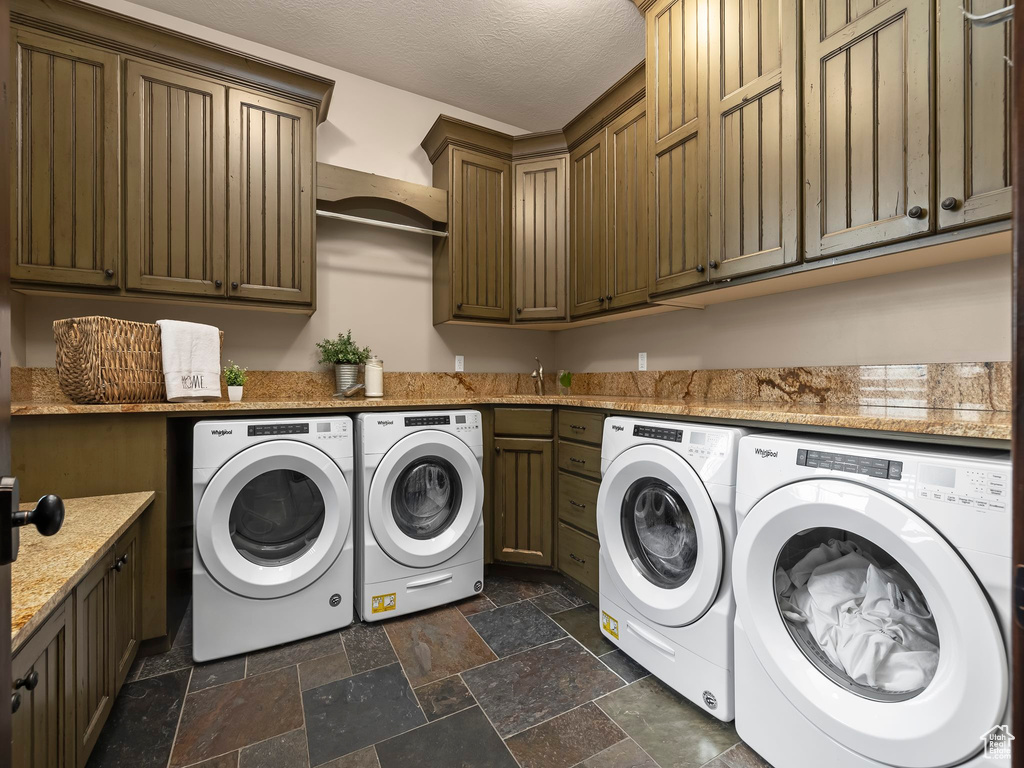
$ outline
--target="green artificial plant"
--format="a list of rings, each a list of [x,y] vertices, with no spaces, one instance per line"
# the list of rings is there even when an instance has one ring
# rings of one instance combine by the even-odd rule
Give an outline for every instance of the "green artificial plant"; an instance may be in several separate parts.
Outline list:
[[[371,355],[371,350],[368,346],[361,348],[353,341],[351,328],[346,334],[339,333],[337,339],[325,339],[315,344],[320,352],[319,364],[337,365],[342,364],[357,365],[364,364]]]

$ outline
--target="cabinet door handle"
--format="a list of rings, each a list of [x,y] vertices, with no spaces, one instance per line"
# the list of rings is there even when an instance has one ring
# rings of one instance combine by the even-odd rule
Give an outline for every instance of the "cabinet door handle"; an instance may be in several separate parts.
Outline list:
[[[718,260],[711,260],[710,265],[711,269],[715,270],[716,269],[717,269],[719,265],[717,261]]]
[[[907,214],[909,218],[915,219],[924,218],[924,209],[920,206],[915,205],[908,209]]]
[[[218,279],[214,281],[214,283],[216,288],[221,288],[223,284],[222,280]]]
[[[463,304],[462,302],[458,302],[456,305],[456,309],[459,310],[461,310],[463,306]]]
[[[569,457],[570,462],[579,464],[583,465],[587,464],[585,460],[574,457]]]
[[[12,694],[11,701],[11,710],[12,714],[17,712],[20,708],[21,704],[21,697],[20,693],[16,692]]]
[[[704,266],[700,264],[699,263],[696,267],[696,271],[699,273],[703,273],[705,270]]]
[[[521,314],[523,310],[523,308],[521,307],[517,307],[516,310],[517,314]]]
[[[113,570],[119,572],[121,571],[128,560],[128,555],[126,554],[121,557],[117,559],[112,567]]]
[[[586,563],[586,560],[583,558],[581,558],[575,554],[570,552],[569,556],[573,560],[581,564],[581,565]]]
[[[115,271],[111,268],[107,268],[105,271],[105,276],[108,278],[113,278],[115,274]]]
[[[238,282],[234,280],[231,284],[231,288],[235,290],[237,290],[239,286]]]
[[[955,197],[945,197],[940,204],[941,208],[948,211],[953,210],[957,207],[958,202]]]
[[[598,299],[599,303],[604,303],[605,301],[605,297],[603,296],[599,296]]]
[[[576,431],[585,431],[587,426],[583,425],[569,424],[570,428]]]
[[[576,500],[569,499],[569,504],[576,507],[581,509],[585,509],[587,505],[574,501]]]
[[[612,294],[608,294],[606,297],[607,301],[610,302],[613,300],[613,296]]]
[[[37,687],[39,680],[39,676],[37,670],[32,670],[32,672],[24,678],[17,679],[14,683],[14,688],[17,689],[23,688],[27,691],[32,691]]]

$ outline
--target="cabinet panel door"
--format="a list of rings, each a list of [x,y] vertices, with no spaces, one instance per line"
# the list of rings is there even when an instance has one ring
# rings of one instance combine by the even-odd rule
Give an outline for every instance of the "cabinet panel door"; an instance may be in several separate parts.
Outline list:
[[[554,554],[552,549],[554,518],[552,485],[553,473],[553,441],[548,439],[495,438],[496,454],[494,466],[494,512],[495,528],[494,557],[496,561],[544,566],[553,566]]]
[[[658,0],[647,12],[647,119],[651,168],[649,192],[650,267],[649,290],[652,295],[707,282],[707,154],[708,113],[707,108],[707,31],[706,0]]]
[[[222,85],[200,77],[156,65],[131,60],[127,62],[126,105],[126,284],[129,289],[193,295],[224,295],[226,194],[226,90]]]
[[[113,647],[115,678],[115,691],[120,689],[137,655],[141,639],[141,574],[139,560],[139,525],[135,524],[118,542],[114,551],[114,570],[112,575],[113,627]]]
[[[13,190],[11,279],[74,285],[115,288],[119,285],[120,225],[120,160],[119,59],[113,52],[16,27],[12,49],[17,104],[11,111]]]
[[[466,318],[509,320],[511,315],[510,283],[511,271],[511,164],[498,158],[462,149],[454,149],[452,155],[452,218],[449,237],[452,256],[454,317]]]
[[[940,0],[937,39],[938,89],[937,126],[938,130],[937,183],[938,220],[940,229],[1009,217],[1012,205],[1010,172],[1012,107],[1011,70],[1005,59],[1012,58],[1012,23],[978,28],[965,19],[959,7],[976,14],[988,13],[1008,5],[1005,0]]]
[[[515,163],[514,259],[515,321],[565,319],[567,315],[566,275],[568,256],[567,231],[568,206],[567,155]]]
[[[607,307],[622,308],[645,303],[648,297],[647,284],[649,275],[648,224],[647,202],[648,182],[647,130],[645,104],[641,102],[628,110],[608,125],[606,138],[607,152],[607,241],[608,283]]]
[[[115,678],[114,669],[113,640],[112,580],[110,576],[112,558],[108,555],[79,583],[74,592],[75,609],[76,717],[76,750],[78,767],[83,766],[92,750],[107,719],[113,703]]]
[[[40,629],[19,650],[12,660],[12,680],[19,680],[37,676],[37,682],[31,691],[23,687],[16,692],[21,704],[12,717],[13,739],[13,768],[74,768],[74,692],[70,605],[66,603],[55,610]]]
[[[800,179],[799,172],[801,131],[798,94],[799,40],[799,11],[796,4],[771,0],[711,0],[709,8],[709,106],[710,117],[709,210],[709,241],[711,280],[728,278],[781,266],[798,260]]]
[[[600,311],[605,305],[607,271],[606,248],[606,204],[604,138],[603,131],[575,149],[570,156],[570,218],[569,247],[570,269],[570,315],[574,318]]]
[[[228,262],[229,296],[287,303],[312,303],[314,293],[315,213],[314,167],[315,159],[315,122],[313,109],[263,95],[231,88],[228,92],[229,258]]]
[[[805,4],[804,65],[805,153],[805,256],[811,260],[928,233],[932,229],[931,192],[931,39],[932,13],[930,0],[888,0],[871,9],[872,3],[846,4],[817,0]]]

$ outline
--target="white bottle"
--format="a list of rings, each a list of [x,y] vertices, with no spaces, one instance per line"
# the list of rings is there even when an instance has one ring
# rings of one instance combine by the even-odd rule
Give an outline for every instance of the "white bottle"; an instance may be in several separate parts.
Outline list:
[[[365,364],[364,375],[364,382],[365,388],[364,392],[366,397],[383,397],[383,361],[375,356],[371,356]]]

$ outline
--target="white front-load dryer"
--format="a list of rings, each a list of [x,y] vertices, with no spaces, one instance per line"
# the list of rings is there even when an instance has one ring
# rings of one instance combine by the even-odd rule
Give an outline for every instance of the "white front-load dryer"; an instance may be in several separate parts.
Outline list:
[[[475,410],[360,414],[356,420],[357,470],[356,554],[357,610],[363,621],[377,621],[450,603],[479,593],[483,587],[484,548],[482,455],[483,445],[481,414]]]
[[[197,661],[216,659],[313,636],[349,625],[353,618],[353,477],[354,467],[353,426],[349,416],[309,418],[273,418],[198,422],[193,433],[194,548],[193,553],[193,657]]]
[[[730,572],[735,526],[734,502],[738,440],[746,433],[740,429],[676,422],[614,417],[605,420],[602,448],[602,475],[596,511],[600,544],[599,587],[602,634],[673,689],[721,720],[733,720],[733,631],[734,609]]]
[[[1008,723],[1011,556],[1010,466],[1009,454],[782,435],[754,435],[741,440],[737,494],[738,531],[732,574],[736,598],[736,728],[743,740],[777,768],[925,768],[1009,766],[1005,728]]]

